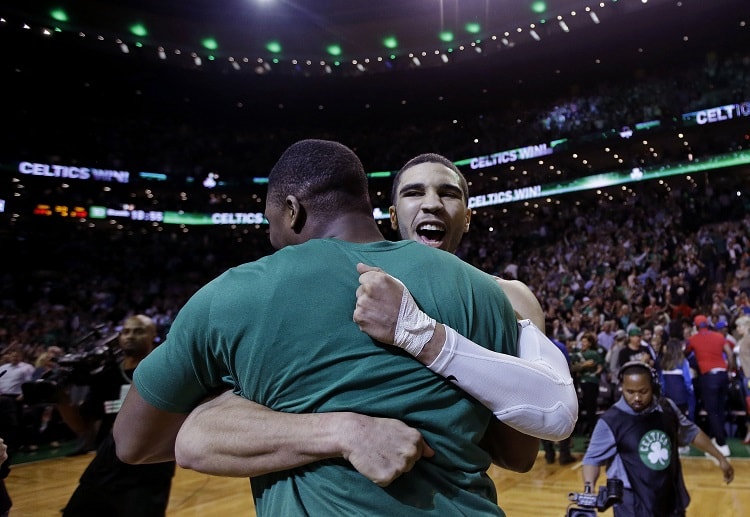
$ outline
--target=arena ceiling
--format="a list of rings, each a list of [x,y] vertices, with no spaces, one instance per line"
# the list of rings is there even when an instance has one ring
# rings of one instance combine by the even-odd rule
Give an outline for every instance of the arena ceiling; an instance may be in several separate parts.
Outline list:
[[[111,52],[138,53],[176,65],[269,74],[314,76],[329,75],[355,76],[429,67],[453,67],[468,62],[483,68],[513,68],[529,60],[564,56],[570,63],[591,58],[585,51],[597,51],[599,60],[665,52],[665,44],[677,45],[686,38],[699,39],[713,28],[708,37],[717,38],[717,26],[727,28],[747,16],[746,2],[735,0],[533,0],[388,0],[366,1],[338,0],[74,0],[7,0],[0,9],[0,15],[8,24],[28,26],[31,31],[67,32]]]
[[[542,11],[533,0],[323,0],[294,2],[287,0],[98,0],[55,1],[4,0],[0,6],[0,64],[8,97],[18,101],[9,107],[27,120],[47,120],[48,114],[83,123],[104,108],[127,110],[134,98],[149,97],[160,111],[171,107],[182,116],[195,112],[202,123],[215,113],[220,124],[337,128],[342,116],[364,127],[378,115],[401,124],[426,125],[435,120],[460,120],[479,113],[514,113],[516,100],[548,103],[600,82],[632,81],[638,69],[701,62],[709,50],[738,49],[747,54],[749,17],[746,0],[547,0]],[[722,148],[733,142],[747,145],[747,124],[744,120],[681,132],[665,129],[633,138],[614,138],[582,144],[542,160],[527,160],[521,168],[503,168],[472,178],[477,191],[500,190],[524,183],[526,175],[548,182],[605,171],[626,170],[642,156],[665,155],[680,163],[690,158],[691,149]],[[28,123],[14,132],[1,149],[13,161],[17,139],[53,139],[72,129]],[[387,163],[378,155],[367,163],[368,171],[399,168],[405,158],[400,155]],[[502,144],[488,148],[482,142],[456,159],[485,155],[511,148]],[[273,162],[277,152],[259,147],[257,153]],[[393,36],[398,46],[386,50],[382,39]],[[336,57],[327,52],[330,44],[338,44],[342,53]],[[451,31],[454,39],[447,43],[438,37],[442,31]],[[215,49],[205,48],[206,37],[215,41]],[[268,50],[272,41],[279,43],[278,51]]]

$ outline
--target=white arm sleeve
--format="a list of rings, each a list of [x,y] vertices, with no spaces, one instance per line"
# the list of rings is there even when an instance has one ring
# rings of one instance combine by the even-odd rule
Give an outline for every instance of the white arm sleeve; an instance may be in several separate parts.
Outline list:
[[[427,368],[448,379],[490,409],[498,419],[513,428],[530,436],[555,441],[569,437],[574,429],[578,413],[578,399],[566,359],[558,348],[535,326],[528,320],[521,320],[519,324],[518,357],[491,351],[474,343],[446,326],[446,343],[436,359]]]

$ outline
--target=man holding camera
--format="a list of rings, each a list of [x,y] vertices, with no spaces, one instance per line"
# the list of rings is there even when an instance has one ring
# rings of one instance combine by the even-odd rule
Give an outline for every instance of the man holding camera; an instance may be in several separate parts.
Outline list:
[[[715,458],[723,473],[725,482],[730,483],[734,476],[733,467],[698,426],[686,418],[669,398],[660,398],[658,376],[654,369],[641,361],[631,361],[622,366],[618,374],[623,396],[599,418],[583,460],[583,478],[586,492],[591,492],[599,476],[601,465],[607,465],[607,479],[621,479],[624,487],[622,501],[614,505],[614,517],[669,517],[684,516],[690,500],[684,481],[677,447],[691,444]]]
[[[123,356],[113,365],[107,365],[102,371],[91,376],[88,394],[82,404],[74,405],[64,396],[58,404],[58,409],[65,422],[77,433],[81,434],[90,428],[98,419],[101,423],[98,432],[100,439],[96,455],[81,477],[77,488],[63,511],[63,517],[97,515],[122,516],[165,516],[176,463],[171,462],[142,465],[127,465],[117,458],[111,430],[117,413],[130,386],[134,369],[154,348],[157,335],[156,323],[146,315],[136,315],[126,318],[119,334],[119,345]]]

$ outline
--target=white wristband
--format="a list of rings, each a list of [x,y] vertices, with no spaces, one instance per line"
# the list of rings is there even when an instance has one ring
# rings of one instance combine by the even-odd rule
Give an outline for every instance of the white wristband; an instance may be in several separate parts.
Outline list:
[[[420,310],[408,289],[404,286],[401,304],[395,330],[394,341],[393,345],[403,349],[411,355],[417,357],[434,333],[436,325],[436,321]]]

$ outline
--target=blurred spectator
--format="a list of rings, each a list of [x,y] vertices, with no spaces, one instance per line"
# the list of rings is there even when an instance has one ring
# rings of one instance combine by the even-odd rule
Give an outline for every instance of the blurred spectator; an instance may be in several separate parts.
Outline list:
[[[599,391],[601,376],[604,371],[604,359],[596,348],[596,338],[594,334],[586,332],[580,339],[580,349],[571,354],[571,360],[572,368],[578,373],[582,397],[581,411],[584,416],[580,429],[582,434],[590,435],[594,428],[597,418]]]
[[[746,405],[746,420],[745,418],[746,434],[743,443],[750,446],[750,316],[744,315],[738,318],[735,322],[737,332],[740,338],[737,345],[737,362],[738,374],[741,379],[741,386],[743,387]]]
[[[729,383],[728,370],[734,369],[734,356],[731,348],[722,334],[710,329],[707,317],[699,314],[693,319],[697,332],[689,338],[685,352],[688,354],[694,351],[697,364],[700,371],[700,399],[702,407],[706,411],[708,420],[709,434],[717,447],[725,456],[730,456],[730,450],[726,441],[726,428],[725,430]]]

